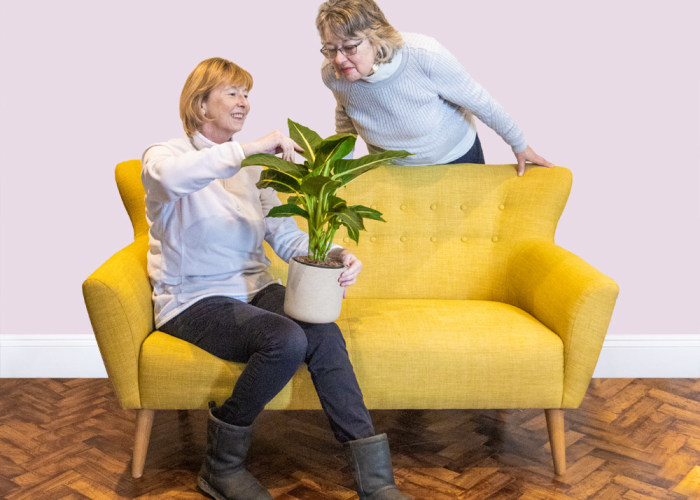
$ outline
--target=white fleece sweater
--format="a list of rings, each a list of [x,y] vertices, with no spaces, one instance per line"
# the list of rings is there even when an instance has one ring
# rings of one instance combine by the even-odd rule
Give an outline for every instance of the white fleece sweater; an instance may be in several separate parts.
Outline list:
[[[474,143],[476,131],[471,120],[472,113],[497,133],[517,152],[523,151],[527,145],[523,132],[501,106],[467,72],[455,57],[435,39],[425,35],[402,33],[404,44],[400,52],[400,63],[392,65],[390,75],[383,74],[381,79],[371,79],[349,82],[337,76],[328,59],[322,67],[322,80],[332,91],[336,100],[336,129],[338,133],[356,133],[367,143],[370,152],[385,150],[407,150],[415,155],[396,161],[406,165],[426,165],[447,163],[465,154]]]
[[[197,132],[193,137],[182,137],[148,147],[143,156],[142,180],[146,193],[146,214],[150,228],[149,235],[148,270],[152,285],[156,328],[160,326],[200,299],[215,295],[229,296],[247,302],[261,289],[275,281],[266,270],[270,263],[261,244],[266,241],[285,262],[296,255],[306,255],[308,250],[308,235],[297,228],[293,218],[265,218],[270,209],[280,203],[275,191],[269,188],[261,190],[256,187],[262,167],[239,167],[245,156],[240,145],[232,140],[219,146]]]

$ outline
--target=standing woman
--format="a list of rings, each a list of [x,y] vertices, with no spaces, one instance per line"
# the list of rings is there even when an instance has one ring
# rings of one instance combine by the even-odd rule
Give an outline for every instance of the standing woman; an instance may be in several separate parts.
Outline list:
[[[534,152],[527,142],[522,131],[505,111],[466,71],[453,55],[433,38],[419,34],[399,33],[387,20],[374,0],[328,0],[319,7],[316,23],[323,46],[321,50],[326,59],[322,67],[323,82],[333,93],[336,100],[336,129],[338,133],[355,133],[363,139],[371,152],[402,149],[410,151],[414,155],[396,162],[407,165],[425,165],[455,163],[484,163],[483,153],[473,120],[473,114],[500,135],[511,147],[516,157],[518,175],[525,173],[525,163],[530,162],[549,167],[551,163]]]
[[[255,418],[292,377],[302,363],[306,363],[323,408],[337,440],[343,443],[357,481],[360,498],[383,499],[403,499],[394,482],[386,434],[376,435],[341,334],[337,324],[309,324],[292,320],[283,313],[285,288],[266,271],[270,263],[264,253],[263,240],[284,260],[307,253],[308,237],[291,218],[265,218],[271,208],[281,204],[274,190],[256,188],[262,167],[239,167],[244,158],[258,152],[279,153],[290,161],[300,146],[277,130],[253,142],[239,143],[232,137],[242,129],[250,108],[248,97],[253,81],[249,73],[230,61],[214,57],[201,62],[187,78],[180,100],[180,113],[187,135],[148,147],[143,156],[142,180],[146,191],[146,213],[149,224],[148,270],[152,285],[156,328],[193,344],[222,359],[246,364],[228,399],[219,407],[209,408],[206,456],[198,477],[199,488],[216,499],[272,499],[269,493],[244,467]],[[352,285],[361,269],[360,260],[337,244],[330,252],[348,267],[339,279],[341,287]]]

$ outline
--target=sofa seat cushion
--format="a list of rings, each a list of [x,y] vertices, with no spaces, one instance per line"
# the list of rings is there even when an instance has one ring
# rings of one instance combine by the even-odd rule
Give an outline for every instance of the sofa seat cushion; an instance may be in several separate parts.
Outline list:
[[[222,403],[231,394],[234,383],[244,368],[244,364],[224,361],[187,342],[162,332],[156,331],[148,336],[142,345],[139,362],[139,385],[141,389],[141,403],[143,408],[164,409],[188,409],[207,408],[207,404],[212,398]]]
[[[409,299],[348,299],[344,301],[342,314],[337,322],[344,334],[349,353],[369,408],[377,409],[424,408],[540,408],[559,407],[561,403],[563,374],[563,344],[558,336],[524,311],[506,304],[488,301]],[[244,368],[243,364],[223,361],[188,343],[157,331],[148,336],[142,347],[139,372],[142,406],[149,408],[204,408],[212,395],[220,403],[230,395],[236,379]],[[300,409],[321,408],[305,364],[267,408],[274,409]]]
[[[547,408],[561,406],[563,384],[563,343],[558,336],[526,312],[510,305],[491,301],[412,299],[346,299],[338,323],[342,330],[368,406],[372,408]]]

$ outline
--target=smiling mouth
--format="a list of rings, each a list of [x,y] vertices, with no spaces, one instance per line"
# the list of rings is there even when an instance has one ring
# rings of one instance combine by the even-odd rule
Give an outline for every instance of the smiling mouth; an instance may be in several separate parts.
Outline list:
[[[236,119],[242,119],[246,116],[242,113],[233,113],[231,116]]]

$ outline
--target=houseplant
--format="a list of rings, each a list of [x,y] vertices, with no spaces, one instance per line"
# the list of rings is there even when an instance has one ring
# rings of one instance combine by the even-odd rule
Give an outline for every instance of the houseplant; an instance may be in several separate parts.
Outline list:
[[[271,187],[281,193],[289,193],[286,203],[271,209],[267,217],[299,216],[307,220],[309,237],[308,254],[306,258],[295,257],[290,263],[285,301],[285,312],[296,319],[316,323],[334,321],[339,316],[342,299],[342,289],[336,281],[343,270],[342,264],[328,259],[328,254],[336,231],[342,226],[346,227],[349,238],[359,243],[359,232],[365,229],[363,219],[383,221],[381,212],[362,205],[350,205],[337,194],[339,189],[360,175],[381,165],[409,155],[407,151],[387,151],[371,154],[355,159],[345,159],[354,149],[356,138],[355,134],[338,134],[323,139],[315,132],[289,119],[289,136],[303,148],[304,163],[294,163],[270,154],[256,154],[244,159],[242,166],[258,165],[265,167],[257,184],[259,188]],[[321,272],[329,275],[330,291],[325,290],[318,277]],[[311,304],[312,298],[307,298],[303,295],[305,290],[323,300],[324,304]],[[312,283],[304,284],[308,276]]]

